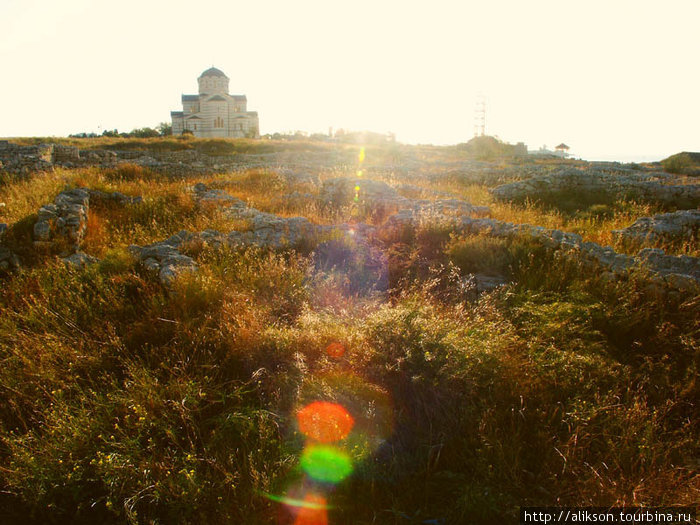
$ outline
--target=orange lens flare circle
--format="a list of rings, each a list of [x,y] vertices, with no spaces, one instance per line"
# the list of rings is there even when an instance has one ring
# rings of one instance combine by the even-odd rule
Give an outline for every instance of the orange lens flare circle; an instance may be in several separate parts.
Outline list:
[[[335,358],[339,358],[343,356],[345,352],[345,347],[342,343],[338,342],[331,342],[326,348],[326,354],[331,357]],[[349,231],[353,234],[355,232],[352,230]]]
[[[309,438],[322,443],[332,443],[343,439],[347,437],[351,431],[354,425],[354,420],[344,407],[338,404],[322,401],[316,401],[306,406],[297,412],[297,418],[300,431]]]

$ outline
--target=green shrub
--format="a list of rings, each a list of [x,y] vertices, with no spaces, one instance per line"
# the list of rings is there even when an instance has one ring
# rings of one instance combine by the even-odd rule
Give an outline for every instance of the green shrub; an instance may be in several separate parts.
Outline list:
[[[473,273],[481,273],[489,275],[508,275],[511,271],[511,266],[513,262],[513,256],[510,251],[506,240],[490,237],[486,235],[476,235],[463,237],[454,237],[445,250],[449,260],[459,268],[464,274]]]

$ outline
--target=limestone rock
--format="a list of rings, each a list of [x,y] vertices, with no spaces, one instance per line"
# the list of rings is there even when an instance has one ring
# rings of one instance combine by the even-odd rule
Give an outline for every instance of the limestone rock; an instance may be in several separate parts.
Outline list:
[[[38,219],[34,226],[34,240],[39,243],[46,243],[63,238],[71,253],[77,251],[87,229],[87,219],[89,204],[89,192],[81,187],[61,192],[55,199],[54,203],[43,206],[38,212]],[[42,244],[36,246],[44,246]]]
[[[499,186],[490,190],[491,194],[498,200],[509,201],[523,201],[527,199],[536,199],[560,193],[583,194],[605,194],[619,198],[628,198],[688,208],[700,206],[700,184],[672,184],[676,180],[667,173],[648,173],[629,170],[612,174],[593,169],[584,170],[568,168],[553,173],[533,177],[528,179]]]
[[[215,203],[222,204],[238,202],[243,203],[240,200],[221,190],[210,189],[203,183],[199,182],[193,186],[193,191],[195,195],[195,199],[200,202],[209,203]]]
[[[21,265],[19,258],[9,249],[5,247],[0,245],[0,271],[7,271],[16,269],[20,267]]]
[[[81,251],[77,251],[69,256],[62,259],[67,265],[76,269],[81,269],[86,267],[92,264],[99,262],[98,259],[85,253]]]
[[[661,288],[666,287],[671,289],[688,291],[700,286],[700,257],[666,255],[661,249],[644,249],[635,256],[618,253],[611,247],[583,241],[580,235],[526,224],[515,224],[488,218],[473,218],[466,215],[456,216],[437,215],[433,220],[440,220],[458,232],[473,234],[483,234],[499,238],[513,239],[519,237],[524,237],[558,252],[564,257],[572,258],[590,271],[608,275],[610,279],[641,268],[648,272],[650,281]],[[386,226],[414,227],[420,224],[421,218],[414,210],[401,210],[386,221]]]
[[[157,272],[162,283],[167,286],[172,284],[173,279],[184,272],[192,272],[197,270],[197,266],[193,259],[180,253],[176,247],[165,242],[161,242],[142,247],[134,245],[129,246],[129,251],[140,260],[146,269],[152,271]]]
[[[37,220],[33,228],[34,247],[42,249],[50,249],[53,244],[60,243],[66,257],[78,251],[87,230],[87,223],[90,199],[115,202],[121,205],[142,203],[142,198],[128,196],[118,192],[109,193],[81,188],[61,191],[52,202],[43,206],[37,211]]]
[[[698,234],[700,227],[700,210],[694,209],[662,214],[651,217],[643,217],[636,220],[633,224],[626,228],[612,231],[613,237],[624,242],[636,244],[651,244],[672,241],[685,240],[697,242]]]
[[[476,295],[476,296],[493,291],[508,284],[509,280],[505,276],[499,275],[488,275],[480,273],[470,274],[462,278],[462,286],[469,295]]]
[[[91,189],[89,191],[89,197],[93,202],[97,201],[106,202],[113,202],[119,205],[131,205],[143,203],[143,198],[140,196],[128,196],[120,192],[113,192],[109,193]]]

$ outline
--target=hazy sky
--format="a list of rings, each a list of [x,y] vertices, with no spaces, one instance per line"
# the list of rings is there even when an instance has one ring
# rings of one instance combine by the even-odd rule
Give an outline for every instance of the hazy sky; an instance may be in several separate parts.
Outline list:
[[[197,92],[196,77],[213,64],[230,76],[231,94],[247,94],[249,109],[259,111],[261,133],[292,130],[327,131],[329,126],[395,132],[399,141],[441,144],[463,142],[472,137],[476,93],[486,95],[486,131],[510,142],[525,141],[531,149],[566,142],[574,154],[587,158],[657,159],[682,150],[700,150],[700,32],[700,0],[440,1],[325,1],[99,0],[0,0],[0,99],[5,102],[0,122],[0,136],[64,135],[82,131],[129,130],[170,120],[170,110],[181,110],[180,94]]]

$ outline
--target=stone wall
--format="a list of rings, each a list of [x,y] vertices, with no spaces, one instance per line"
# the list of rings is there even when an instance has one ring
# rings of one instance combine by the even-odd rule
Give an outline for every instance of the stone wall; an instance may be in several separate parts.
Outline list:
[[[53,163],[54,145],[50,144],[45,144],[33,146],[21,146],[2,140],[0,143],[0,168],[6,172],[16,174],[25,174],[37,171],[49,171],[53,169]]]
[[[22,146],[3,140],[0,144],[0,170],[9,173],[17,175],[27,175],[34,172],[52,171],[55,166],[74,167],[90,165],[113,166],[117,161],[117,154],[110,151],[102,150],[80,151],[78,147],[53,144],[43,144],[32,146]]]
[[[515,224],[488,218],[475,217],[489,212],[487,208],[474,206],[464,201],[449,199],[431,201],[406,199],[397,195],[389,185],[369,184],[363,179],[365,186],[375,191],[369,192],[376,203],[387,197],[391,202],[399,202],[406,206],[387,219],[383,226],[375,227],[360,224],[316,225],[301,217],[286,218],[247,207],[245,203],[219,190],[212,190],[199,182],[193,190],[197,199],[220,203],[232,217],[248,219],[250,226],[248,230],[225,233],[212,230],[193,232],[183,231],[162,242],[143,247],[131,245],[130,250],[145,266],[158,272],[161,280],[168,285],[181,271],[194,271],[197,267],[193,259],[181,253],[181,248],[192,243],[200,245],[253,245],[280,248],[292,246],[304,240],[318,239],[320,234],[335,231],[358,237],[358,232],[363,232],[362,237],[375,233],[379,230],[389,231],[408,227],[414,228],[426,222],[440,222],[457,233],[480,234],[509,239],[525,238],[550,249],[571,260],[578,261],[587,271],[603,275],[612,280],[624,278],[631,272],[636,272],[649,282],[650,286],[661,293],[697,293],[700,289],[700,258],[668,255],[658,249],[646,249],[633,256],[615,252],[613,248],[583,241],[580,235],[527,224]],[[355,187],[356,179],[330,179],[320,197],[333,199]]]
[[[626,228],[612,231],[613,238],[629,245],[635,245],[684,242],[697,246],[700,230],[700,209],[679,211],[672,213],[660,214],[653,217],[643,217],[636,220],[633,224]]]
[[[33,239],[35,248],[43,252],[57,252],[67,262],[77,266],[82,266],[95,260],[95,259],[81,252],[81,244],[87,232],[90,201],[113,202],[120,205],[129,205],[141,203],[143,199],[139,196],[134,197],[125,195],[119,192],[108,193],[84,188],[76,188],[62,191],[54,200],[54,202],[43,206],[37,211],[37,220],[33,228]]]
[[[43,206],[38,210],[38,217],[33,229],[34,246],[40,249],[49,249],[58,245],[62,256],[67,256],[78,251],[87,229],[87,222],[89,207],[89,192],[85,189],[77,188],[61,192],[55,199],[54,202]]]
[[[557,198],[562,194],[580,195],[584,196],[594,194],[608,195],[617,198],[628,198],[682,208],[693,208],[700,205],[700,184],[674,184],[676,177],[665,173],[644,173],[631,170],[625,173],[610,174],[595,170],[564,169],[553,173],[499,186],[489,191],[497,200],[522,202],[527,199],[534,200],[545,198]]]
[[[638,271],[659,292],[685,292],[698,293],[700,289],[700,258],[682,255],[678,256],[664,254],[663,250],[649,248],[642,250],[635,256],[618,253],[611,247],[583,241],[581,235],[527,224],[515,224],[488,218],[474,218],[466,216],[452,217],[433,215],[432,220],[438,220],[450,226],[457,233],[479,234],[508,239],[525,238],[550,249],[571,260],[579,262],[587,271],[603,275],[611,279],[623,278],[632,271]],[[388,227],[416,227],[424,219],[419,214],[408,213],[404,210],[390,217],[387,222]]]

